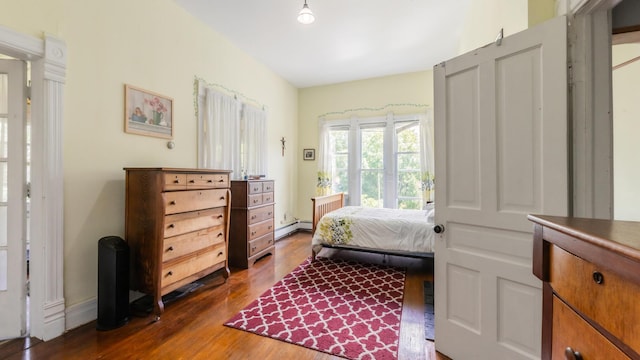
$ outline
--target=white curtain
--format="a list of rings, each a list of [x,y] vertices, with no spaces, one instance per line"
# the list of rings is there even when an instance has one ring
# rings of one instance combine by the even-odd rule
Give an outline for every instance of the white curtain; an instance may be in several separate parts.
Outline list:
[[[265,110],[254,107],[247,104],[243,104],[242,109],[241,128],[242,133],[243,155],[242,163],[244,166],[244,173],[247,175],[266,175],[267,171],[267,115]]]
[[[424,115],[420,116],[420,138],[421,144],[420,148],[421,172],[421,186],[423,202],[423,208],[427,208],[427,204],[434,201],[434,183],[435,179],[434,174],[434,155],[433,146],[434,142],[433,133],[433,118],[430,110]]]
[[[240,102],[234,98],[218,92],[206,87],[202,117],[203,123],[202,129],[204,133],[202,137],[203,155],[203,164],[205,168],[229,170],[232,170],[232,178],[240,178],[242,172],[240,146]]]
[[[319,195],[329,195],[332,191],[332,163],[331,159],[332,155],[330,146],[329,127],[326,121],[320,118],[319,123],[319,142],[317,155],[318,171],[317,175],[316,194]]]

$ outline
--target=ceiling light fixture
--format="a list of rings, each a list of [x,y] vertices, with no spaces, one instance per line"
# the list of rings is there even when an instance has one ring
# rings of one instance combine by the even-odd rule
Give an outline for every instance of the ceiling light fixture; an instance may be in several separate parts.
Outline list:
[[[306,25],[309,24],[313,23],[315,20],[315,18],[313,14],[307,4],[307,1],[305,0],[303,7],[299,13],[298,17],[297,18],[298,22],[299,22]]]

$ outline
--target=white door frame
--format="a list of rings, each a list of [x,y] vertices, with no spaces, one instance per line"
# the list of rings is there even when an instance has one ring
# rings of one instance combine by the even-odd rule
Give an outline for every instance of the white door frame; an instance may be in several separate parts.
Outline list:
[[[62,40],[47,34],[40,38],[20,33],[0,25],[0,53],[19,59],[31,62],[31,199],[30,226],[30,335],[47,341],[60,335],[65,331],[65,307],[63,281],[64,277],[63,236],[63,187],[62,146],[64,91],[66,72],[67,54],[66,45]]]
[[[571,64],[570,85],[572,107],[571,114],[573,127],[572,150],[573,216],[591,218],[613,219],[613,136],[611,52],[611,23],[610,10],[622,0],[558,0],[558,13],[567,15],[569,19],[569,63]]]

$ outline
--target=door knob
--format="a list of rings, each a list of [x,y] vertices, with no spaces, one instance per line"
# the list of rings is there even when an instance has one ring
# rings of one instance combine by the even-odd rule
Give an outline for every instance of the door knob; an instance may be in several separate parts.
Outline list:
[[[433,230],[436,234],[440,234],[444,232],[445,230],[445,229],[444,225],[440,224],[436,224],[433,226]]]

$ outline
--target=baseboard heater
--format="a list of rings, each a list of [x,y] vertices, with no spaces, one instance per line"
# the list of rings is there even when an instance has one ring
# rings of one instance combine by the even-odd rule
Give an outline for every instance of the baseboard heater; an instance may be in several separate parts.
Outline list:
[[[312,223],[309,221],[302,221],[298,220],[294,222],[284,226],[275,230],[274,236],[276,241],[280,239],[293,234],[299,231],[311,231],[312,227]]]

